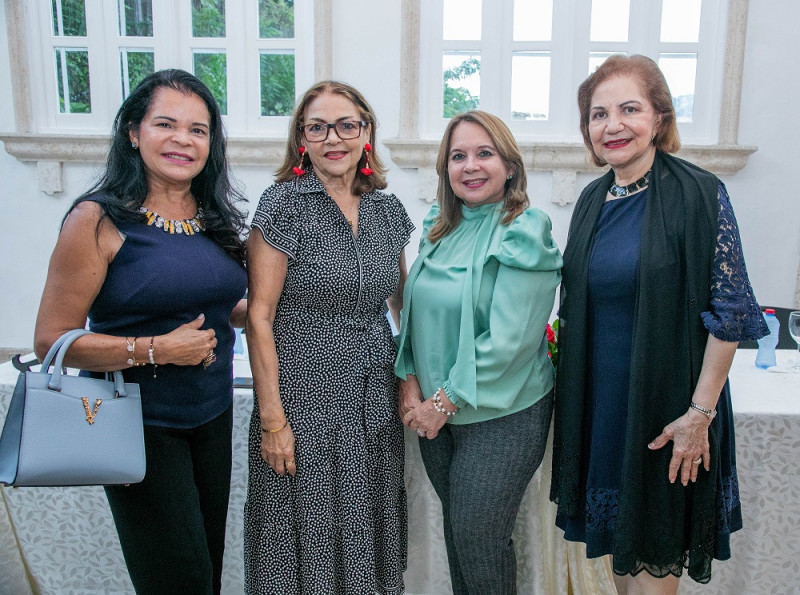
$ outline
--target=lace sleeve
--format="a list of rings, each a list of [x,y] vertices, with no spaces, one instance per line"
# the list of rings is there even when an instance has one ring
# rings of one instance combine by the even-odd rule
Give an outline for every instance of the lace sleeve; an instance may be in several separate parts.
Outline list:
[[[743,255],[738,225],[725,186],[720,182],[718,188],[719,211],[717,243],[712,274],[712,280],[710,310],[701,314],[704,324],[710,333],[720,340],[733,342],[758,339],[769,333],[750,284]]]

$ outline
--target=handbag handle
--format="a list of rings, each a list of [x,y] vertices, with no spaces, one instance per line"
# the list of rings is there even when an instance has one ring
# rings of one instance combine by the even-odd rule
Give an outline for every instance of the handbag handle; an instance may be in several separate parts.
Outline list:
[[[57,391],[61,391],[62,379],[63,361],[67,351],[71,344],[80,337],[92,333],[91,331],[84,329],[74,329],[65,333],[60,337],[56,341],[50,349],[42,362],[42,371],[48,372],[55,356],[54,370],[48,383],[48,388]],[[117,371],[109,372],[113,378],[115,389],[115,398],[127,396],[122,374]]]

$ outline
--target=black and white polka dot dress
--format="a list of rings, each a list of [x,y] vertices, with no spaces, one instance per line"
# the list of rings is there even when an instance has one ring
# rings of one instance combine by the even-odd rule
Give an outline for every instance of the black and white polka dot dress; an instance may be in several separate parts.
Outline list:
[[[402,594],[407,545],[403,429],[397,413],[397,391],[393,368],[395,347],[385,315],[385,302],[399,282],[398,258],[414,227],[396,196],[373,191],[361,197],[357,237],[311,170],[300,179],[272,186],[264,192],[253,220],[253,231],[289,257],[284,289],[277,307],[274,329],[278,358],[281,401],[296,438],[296,476],[277,476],[260,455],[261,434],[257,399],[250,426],[248,491],[245,507],[245,591],[252,594]]]

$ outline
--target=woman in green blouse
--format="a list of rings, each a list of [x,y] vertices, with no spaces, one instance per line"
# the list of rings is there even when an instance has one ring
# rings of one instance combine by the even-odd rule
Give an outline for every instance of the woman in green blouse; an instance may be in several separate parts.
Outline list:
[[[516,566],[511,534],[523,493],[542,459],[551,415],[554,371],[547,354],[546,326],[560,279],[561,255],[552,238],[548,215],[529,206],[524,166],[516,143],[508,127],[497,117],[479,110],[453,117],[445,132],[437,157],[438,201],[424,221],[420,252],[406,281],[399,351],[395,371],[401,381],[399,410],[405,426],[418,432],[424,467],[443,505],[444,532],[454,593],[515,593]]]

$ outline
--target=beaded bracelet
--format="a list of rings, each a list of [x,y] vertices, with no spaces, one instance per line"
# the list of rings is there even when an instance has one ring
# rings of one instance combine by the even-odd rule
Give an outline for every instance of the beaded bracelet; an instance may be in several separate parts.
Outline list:
[[[712,410],[704,407],[692,401],[690,404],[690,408],[698,411],[703,414],[707,417],[709,421],[712,421],[716,415],[717,412],[716,409]]]
[[[441,388],[437,390],[431,398],[433,402],[434,408],[438,413],[448,416],[448,417],[455,416],[458,411],[457,410],[451,411],[447,410],[442,404],[440,393]]]
[[[153,365],[153,378],[156,378],[156,371],[157,365],[155,361],[154,354],[154,337],[151,336],[148,352],[148,358],[151,365]]]

